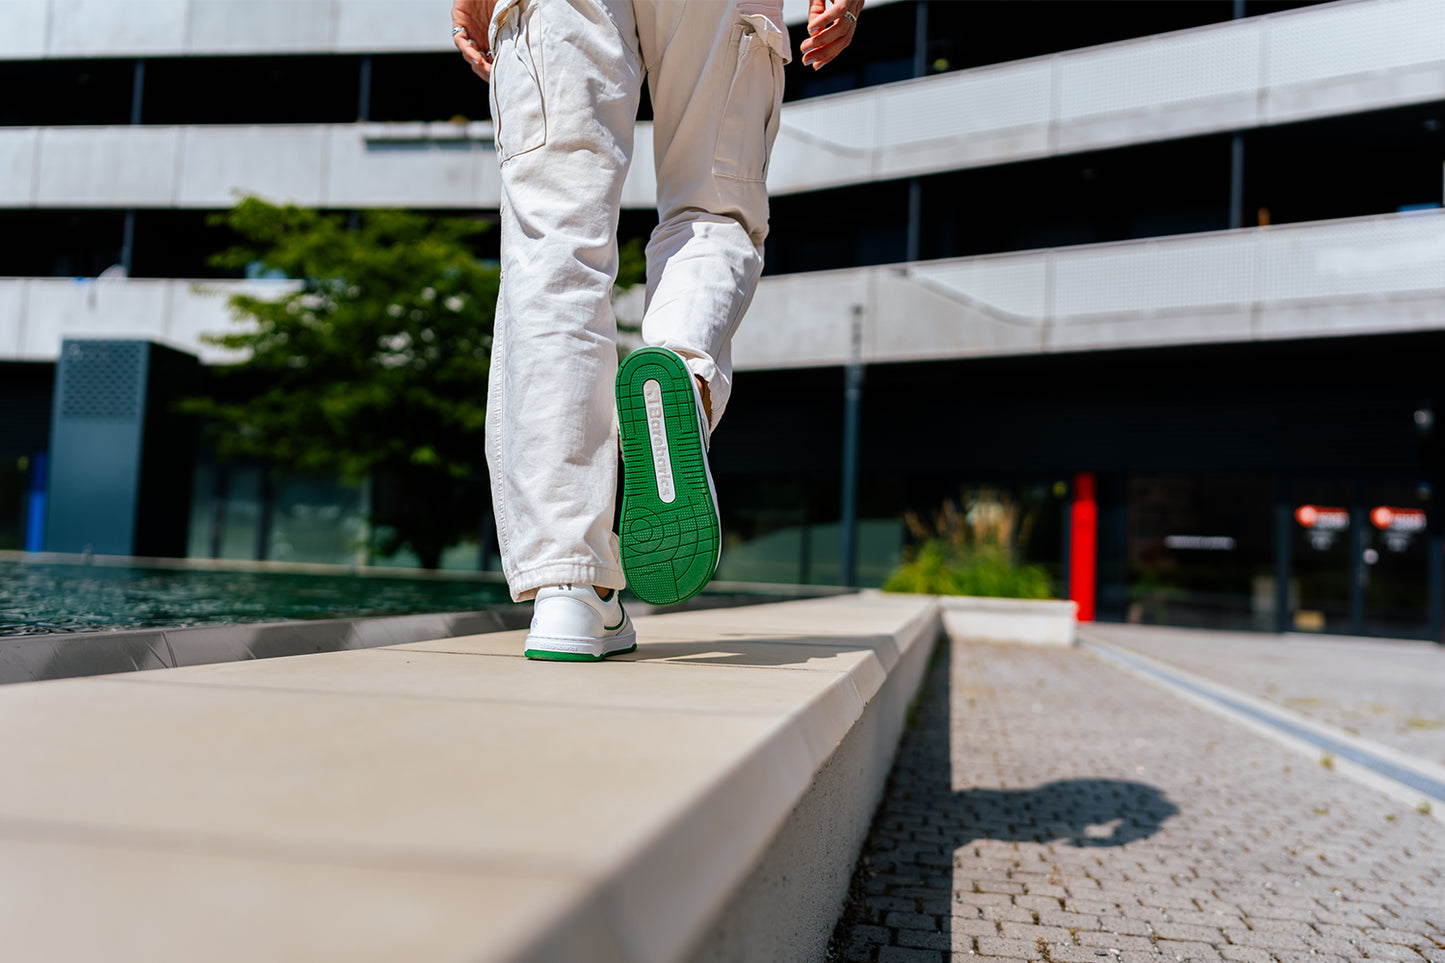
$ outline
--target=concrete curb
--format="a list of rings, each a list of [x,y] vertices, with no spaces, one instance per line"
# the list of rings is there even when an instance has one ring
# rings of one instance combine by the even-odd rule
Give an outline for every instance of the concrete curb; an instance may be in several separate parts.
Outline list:
[[[1076,642],[1077,602],[1069,601],[944,596],[939,598],[944,629],[950,638],[984,642],[1070,647]]]

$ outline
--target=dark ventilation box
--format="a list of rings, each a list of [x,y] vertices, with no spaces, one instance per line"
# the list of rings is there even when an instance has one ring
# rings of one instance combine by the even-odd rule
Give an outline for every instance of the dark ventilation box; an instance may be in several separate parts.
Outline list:
[[[143,340],[64,340],[56,370],[51,431],[46,551],[140,556],[185,556],[195,445],[192,419],[175,411],[177,401],[198,391],[200,367],[194,356]]]

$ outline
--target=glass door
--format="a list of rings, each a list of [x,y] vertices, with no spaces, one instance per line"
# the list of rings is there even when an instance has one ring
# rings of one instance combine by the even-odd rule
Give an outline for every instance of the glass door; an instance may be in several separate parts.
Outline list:
[[[1295,631],[1420,638],[1428,637],[1430,629],[1429,578],[1426,492],[1411,484],[1334,482],[1297,484],[1293,505],[1289,628]]]
[[[1126,524],[1128,579],[1127,622],[1266,631],[1274,630],[1275,581],[1272,509],[1275,491],[1275,479],[1266,475],[1202,474],[1134,474],[1129,477]]]
[[[1303,483],[1296,486],[1293,506],[1290,599],[1291,618],[1288,626],[1294,631],[1311,632],[1349,633],[1356,630],[1352,623],[1351,584],[1354,551],[1352,547],[1359,533],[1353,510],[1353,486],[1348,483]]]
[[[1424,637],[1429,633],[1428,564],[1426,529],[1426,504],[1419,487],[1407,484],[1370,484],[1365,487],[1365,522],[1362,554],[1363,570],[1363,630],[1365,634],[1398,637]]]

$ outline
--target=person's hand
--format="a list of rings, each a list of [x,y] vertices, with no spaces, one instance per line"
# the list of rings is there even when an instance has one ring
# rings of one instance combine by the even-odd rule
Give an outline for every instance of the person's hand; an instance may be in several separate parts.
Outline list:
[[[490,82],[492,66],[492,53],[488,48],[488,32],[493,12],[499,0],[453,0],[452,25],[463,29],[459,32],[454,32],[452,40],[474,72],[485,81]]]
[[[817,70],[837,57],[851,42],[858,25],[858,17],[864,5],[864,0],[836,0],[830,4],[827,0],[809,0],[808,36],[799,47],[804,65]]]

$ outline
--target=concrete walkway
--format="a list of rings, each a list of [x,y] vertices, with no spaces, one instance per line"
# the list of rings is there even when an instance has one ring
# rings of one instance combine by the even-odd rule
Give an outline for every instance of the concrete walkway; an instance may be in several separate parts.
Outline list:
[[[0,959],[38,962],[411,961],[674,961],[711,946],[751,946],[756,927],[738,926],[709,943],[709,926],[754,918],[728,907],[746,878],[772,884],[782,940],[814,947],[808,952],[765,950],[773,958],[815,958],[825,944],[910,698],[919,683],[940,621],[934,599],[872,595],[639,618],[637,653],[601,664],[533,663],[521,658],[522,631],[386,647],[0,687]],[[810,863],[799,892],[797,862],[768,878],[767,858],[789,826],[824,845],[797,846],[802,861],[835,849],[836,867]],[[804,897],[821,913],[809,932],[796,932]],[[798,810],[833,817],[824,824],[799,823]],[[856,833],[840,832],[845,810]]]
[[[1300,635],[1283,636],[1099,623],[1087,627],[1088,638],[1125,648],[1224,684],[1350,734],[1359,735],[1439,765],[1445,765],[1445,647],[1431,642]]]
[[[1038,961],[1268,961],[1272,963],[1348,963],[1368,959],[1445,962],[1445,825],[1232,721],[1082,649],[1056,650],[959,643],[931,674],[915,725],[908,733],[855,877],[848,910],[835,935],[834,960],[926,963],[973,958]],[[1440,665],[1445,653],[1386,643],[1373,650],[1327,640],[1303,642],[1209,633],[1133,632],[1090,626],[1157,658],[1186,660],[1194,671],[1239,681],[1278,698],[1327,698],[1348,707],[1356,684],[1403,719],[1445,706],[1440,690],[1417,689],[1426,667]]]

